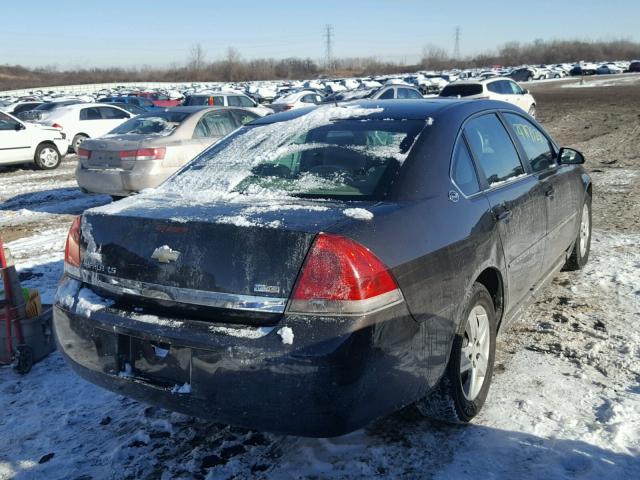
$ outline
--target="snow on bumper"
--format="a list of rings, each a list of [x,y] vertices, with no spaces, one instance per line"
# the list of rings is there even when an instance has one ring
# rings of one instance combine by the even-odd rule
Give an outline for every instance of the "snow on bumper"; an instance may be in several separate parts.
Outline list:
[[[276,327],[243,327],[161,318],[120,310],[81,286],[77,281],[64,278],[61,284],[54,311],[54,323],[57,341],[66,359],[77,373],[100,386],[139,400],[188,414],[248,428],[308,436],[324,437],[344,434],[417,399],[425,393],[424,365],[410,355],[416,349],[397,336],[399,324],[416,324],[403,305],[397,305],[366,320],[362,328],[353,329],[354,318],[324,320],[316,318],[284,317]],[[291,343],[283,342],[280,332],[285,328],[292,330]],[[392,332],[384,333],[389,324],[398,322]],[[74,287],[77,299],[71,299]]]

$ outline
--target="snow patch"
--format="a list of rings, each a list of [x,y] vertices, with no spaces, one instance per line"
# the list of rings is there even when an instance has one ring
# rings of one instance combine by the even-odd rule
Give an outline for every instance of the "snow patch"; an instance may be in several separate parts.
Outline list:
[[[360,208],[349,208],[342,211],[345,216],[360,220],[369,221],[374,218],[374,214],[366,209]]]
[[[91,290],[87,288],[82,288],[79,292],[75,310],[76,314],[89,318],[93,312],[96,312],[105,308],[112,306],[115,302],[111,300],[100,297]]]
[[[290,327],[281,327],[277,332],[280,337],[281,337],[283,345],[284,344],[293,344],[294,337],[294,333]]]

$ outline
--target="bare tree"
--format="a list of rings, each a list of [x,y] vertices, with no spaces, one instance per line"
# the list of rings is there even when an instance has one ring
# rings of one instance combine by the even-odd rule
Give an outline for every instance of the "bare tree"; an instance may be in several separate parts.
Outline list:
[[[190,50],[189,59],[187,65],[188,69],[194,74],[194,79],[200,79],[201,73],[204,69],[205,65],[206,52],[200,43],[192,45]]]

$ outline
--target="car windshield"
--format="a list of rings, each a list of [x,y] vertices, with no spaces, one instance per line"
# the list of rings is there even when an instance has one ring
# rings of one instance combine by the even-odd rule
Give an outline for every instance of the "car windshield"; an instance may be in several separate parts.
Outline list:
[[[190,114],[183,112],[170,112],[162,112],[144,115],[140,115],[125,122],[111,131],[110,135],[134,134],[155,135],[170,135],[175,129]]]
[[[239,195],[258,196],[265,198],[293,196],[338,199],[378,200],[383,198],[388,188],[425,124],[424,120],[376,120],[365,118],[370,114],[384,110],[350,106],[346,107],[324,107],[290,120],[271,124],[247,126],[207,150],[175,176],[163,185],[163,189],[179,194],[196,195],[204,201],[218,200]]]

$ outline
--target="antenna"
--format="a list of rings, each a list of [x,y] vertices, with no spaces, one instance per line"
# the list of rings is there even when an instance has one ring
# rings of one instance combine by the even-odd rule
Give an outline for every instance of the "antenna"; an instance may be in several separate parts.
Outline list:
[[[457,26],[455,30],[455,42],[454,46],[453,57],[456,61],[460,59],[460,42],[461,30],[459,26]]]
[[[333,29],[333,25],[327,24],[325,27],[325,40],[326,68],[331,71],[333,62],[332,57],[332,49]]]

